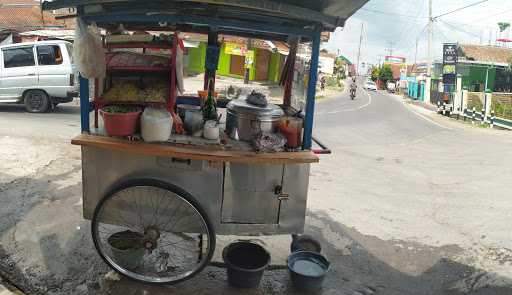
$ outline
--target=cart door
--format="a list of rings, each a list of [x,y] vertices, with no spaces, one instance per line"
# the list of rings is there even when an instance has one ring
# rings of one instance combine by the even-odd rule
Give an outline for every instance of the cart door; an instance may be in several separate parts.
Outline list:
[[[224,177],[224,190],[222,208],[222,223],[228,223],[251,224],[277,224],[279,220],[279,210],[280,202],[275,193],[276,187],[282,187],[284,165],[254,165],[230,163],[226,163]]]

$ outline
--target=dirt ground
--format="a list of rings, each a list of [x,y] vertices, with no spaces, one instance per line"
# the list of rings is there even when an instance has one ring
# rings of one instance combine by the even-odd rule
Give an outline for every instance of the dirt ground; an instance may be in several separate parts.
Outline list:
[[[406,295],[512,294],[512,238],[510,228],[512,213],[510,177],[512,173],[512,136],[507,132],[463,126],[403,104],[395,98],[377,93],[367,94],[361,92],[353,102],[343,95],[325,100],[317,104],[316,134],[335,151],[312,168],[305,232],[317,238],[331,263],[321,294],[371,295],[375,294]],[[78,108],[73,104],[60,107],[54,114],[25,114],[21,107],[0,105],[0,275],[30,294],[300,294],[291,285],[287,269],[277,269],[265,272],[260,289],[242,290],[227,286],[225,269],[213,266],[208,267],[194,279],[175,286],[151,286],[120,279],[112,274],[96,253],[90,235],[90,223],[82,218],[80,149],[69,144],[70,138],[79,132]],[[264,238],[275,265],[283,265],[289,252],[290,236]],[[219,245],[216,256],[218,262],[223,247]],[[223,237],[221,245],[228,243],[231,237]]]

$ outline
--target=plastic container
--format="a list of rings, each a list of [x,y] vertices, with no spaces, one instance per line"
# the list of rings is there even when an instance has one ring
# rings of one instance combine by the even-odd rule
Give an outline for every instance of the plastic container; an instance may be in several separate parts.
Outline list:
[[[287,137],[287,142],[286,146],[289,148],[299,148],[302,143],[302,131],[303,121],[301,118],[293,117],[285,117],[281,119],[280,126],[280,131]]]
[[[270,263],[270,254],[261,246],[252,242],[240,241],[231,244],[224,248],[223,253],[223,259],[226,264],[227,268],[228,283],[233,286],[241,288],[255,288],[259,286],[264,271]]]
[[[138,124],[141,111],[132,112],[124,113],[114,113],[106,112],[100,109],[100,113],[103,119],[105,129],[108,135],[113,136],[130,136],[134,134],[136,130]]]
[[[330,264],[326,258],[317,252],[303,251],[293,252],[288,258],[288,262],[287,263],[293,286],[298,289],[312,292],[320,290],[322,286],[325,275],[329,269]]]
[[[214,120],[208,120],[210,121],[206,121],[203,128],[203,137],[210,140],[218,140],[220,135],[218,122]]]
[[[161,108],[157,108],[147,107],[142,114],[141,119],[141,134],[144,141],[149,142],[163,142],[168,140],[171,134],[173,121],[170,113],[166,110]]]
[[[115,233],[108,238],[108,241],[114,258],[116,263],[128,269],[134,269],[139,266],[143,259],[145,249],[141,246],[143,245],[136,242],[143,240],[143,236],[137,233],[129,231]]]
[[[321,253],[322,248],[320,243],[315,239],[312,237],[308,235],[292,235],[292,242],[290,246],[290,251],[291,253],[299,251],[310,251],[314,252]]]

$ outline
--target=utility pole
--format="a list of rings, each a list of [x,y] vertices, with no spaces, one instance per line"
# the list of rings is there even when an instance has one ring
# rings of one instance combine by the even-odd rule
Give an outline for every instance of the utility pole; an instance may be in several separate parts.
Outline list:
[[[414,64],[417,64],[417,60],[418,44],[418,39],[416,39],[415,51],[414,60]]]
[[[358,51],[357,60],[356,77],[359,73],[359,67],[361,51],[362,41],[363,35],[364,23],[361,23],[361,30],[360,34],[359,47]]]
[[[431,101],[430,97],[431,93],[430,94],[432,80],[431,76],[432,74],[433,54],[432,50],[433,34],[433,22],[434,20],[432,14],[432,0],[429,0],[429,13],[428,34],[428,54],[427,73],[425,89],[424,96],[425,94],[425,99],[428,103],[429,102]]]
[[[433,39],[433,26],[432,7],[432,0],[429,0],[429,14],[428,33],[428,59],[427,76],[430,77],[431,75],[431,69],[433,61],[432,45]]]
[[[386,47],[386,50],[389,56],[392,56],[394,51],[394,46],[395,42],[390,41],[389,43],[388,41],[388,45],[389,45],[387,49]]]

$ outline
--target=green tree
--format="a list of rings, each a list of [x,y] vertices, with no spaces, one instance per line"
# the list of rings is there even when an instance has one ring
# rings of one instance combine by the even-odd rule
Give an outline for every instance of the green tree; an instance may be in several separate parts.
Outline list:
[[[384,84],[388,83],[386,82],[393,79],[393,73],[390,65],[386,64],[382,66],[379,71],[379,78]]]
[[[506,29],[510,27],[510,23],[500,22],[498,22],[498,25],[501,33],[502,32],[506,30]]]
[[[375,81],[379,78],[380,72],[380,71],[379,67],[374,66],[371,70],[371,78],[374,82]]]

